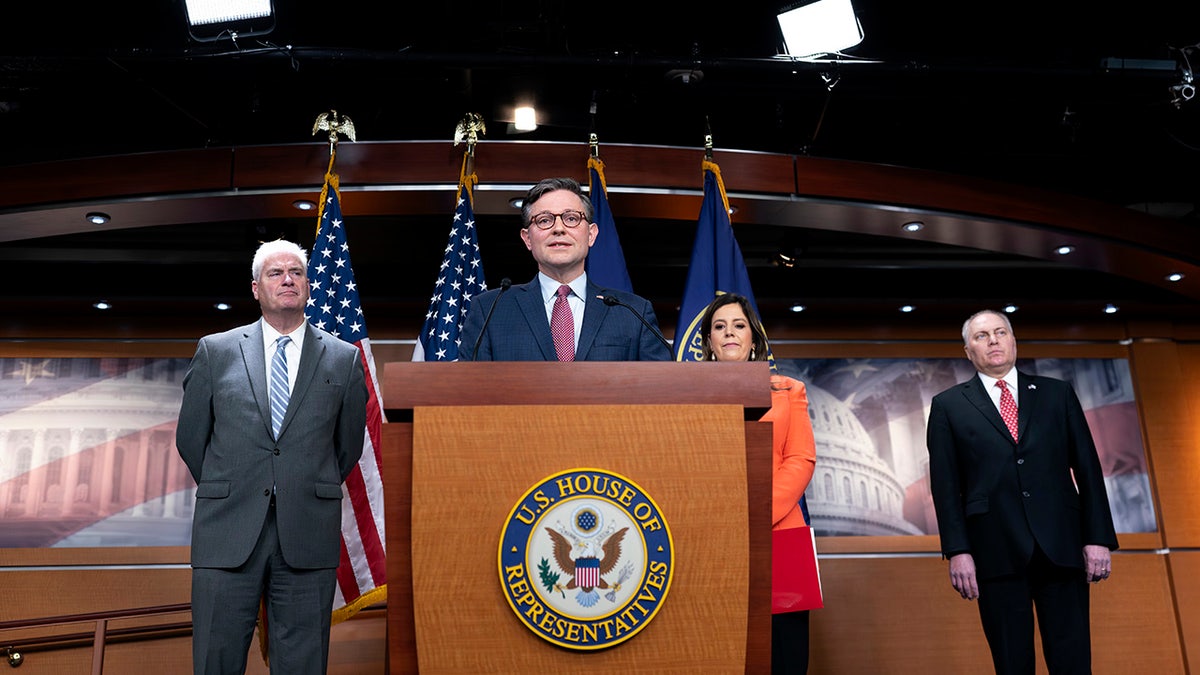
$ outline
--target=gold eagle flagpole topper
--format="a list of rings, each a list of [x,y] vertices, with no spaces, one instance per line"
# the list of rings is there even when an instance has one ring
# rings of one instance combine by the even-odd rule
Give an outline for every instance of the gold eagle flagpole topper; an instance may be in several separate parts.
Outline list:
[[[486,134],[486,126],[482,115],[478,113],[467,113],[457,125],[454,132],[453,147],[466,141],[467,147],[464,157],[464,176],[473,172],[474,150],[479,137]]]
[[[352,141],[356,141],[356,134],[354,125],[350,117],[344,115],[340,117],[335,109],[321,114],[316,118],[313,128],[312,134],[316,135],[319,131],[329,131],[330,155],[334,153],[338,140],[339,132],[345,135]]]

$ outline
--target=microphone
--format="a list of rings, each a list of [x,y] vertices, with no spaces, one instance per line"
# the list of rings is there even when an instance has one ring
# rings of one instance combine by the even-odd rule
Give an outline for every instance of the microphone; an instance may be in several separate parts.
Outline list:
[[[488,312],[481,327],[480,333],[475,342],[472,354],[472,361],[475,361],[484,335],[493,313],[499,303],[501,297],[512,285],[512,281],[506,277],[501,280],[500,290]]]
[[[596,297],[604,302],[607,306],[620,306],[626,309],[639,319],[644,326],[661,342],[666,349],[669,355],[674,354],[670,344],[656,327],[649,323],[639,311],[613,295],[597,295]]]

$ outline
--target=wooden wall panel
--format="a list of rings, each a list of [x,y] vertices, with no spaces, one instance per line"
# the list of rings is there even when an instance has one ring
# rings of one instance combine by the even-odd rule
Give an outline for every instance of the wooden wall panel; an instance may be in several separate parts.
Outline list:
[[[892,675],[925,675],[929,673],[988,673],[993,669],[975,604],[962,600],[949,584],[947,563],[934,556],[915,557],[821,558],[820,565],[825,607],[812,613],[810,673],[847,675],[885,673]],[[1097,675],[1125,673],[1183,673],[1183,659],[1164,556],[1140,553],[1116,556],[1113,580],[1092,587],[1093,671]],[[1047,672],[1039,654],[1038,674]]]
[[[1170,552],[1168,560],[1179,620],[1179,631],[1184,647],[1184,662],[1190,666],[1189,671],[1193,673],[1200,662],[1200,551]]]
[[[1148,455],[1152,484],[1156,489],[1159,524],[1166,546],[1193,548],[1200,546],[1200,501],[1196,497],[1195,485],[1200,484],[1200,395],[1192,384],[1200,373],[1200,347],[1164,341],[1139,341],[1131,345],[1131,364]]]

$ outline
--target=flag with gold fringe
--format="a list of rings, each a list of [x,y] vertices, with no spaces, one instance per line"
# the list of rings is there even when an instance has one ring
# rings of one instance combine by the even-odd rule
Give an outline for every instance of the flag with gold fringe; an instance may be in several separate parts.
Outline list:
[[[706,157],[702,166],[704,177],[704,194],[674,342],[676,361],[701,361],[704,336],[700,333],[703,314],[708,304],[719,294],[735,293],[746,297],[757,314],[758,313],[745,262],[732,228],[728,200],[718,164]]]
[[[598,225],[598,235],[586,259],[586,268],[588,280],[602,287],[633,293],[632,283],[628,273],[623,252],[607,197],[607,187],[603,162],[598,156],[592,155],[588,160],[589,178],[589,194],[593,212],[592,220]]]
[[[423,325],[413,352],[412,361],[453,361],[458,360],[462,327],[473,297],[487,289],[482,266],[473,210],[473,188],[479,181],[472,168],[472,150],[468,149],[464,155],[458,190],[458,195],[446,246]]]

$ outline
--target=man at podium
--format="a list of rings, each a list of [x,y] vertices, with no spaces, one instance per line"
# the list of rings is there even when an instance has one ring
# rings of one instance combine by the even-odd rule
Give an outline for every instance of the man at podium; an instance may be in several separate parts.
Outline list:
[[[537,263],[538,275],[529,283],[512,286],[507,279],[497,288],[476,297],[465,320],[459,360],[498,361],[671,361],[670,347],[659,331],[651,303],[637,295],[596,285],[588,280],[585,268],[586,257],[598,234],[598,227],[592,220],[592,207],[576,180],[569,178],[547,178],[531,187],[523,201],[521,238]]]

